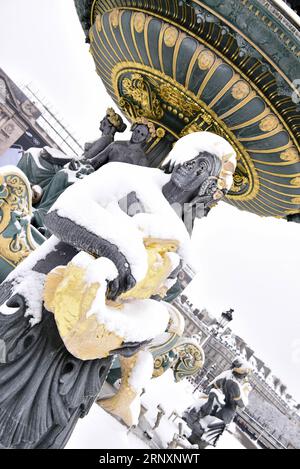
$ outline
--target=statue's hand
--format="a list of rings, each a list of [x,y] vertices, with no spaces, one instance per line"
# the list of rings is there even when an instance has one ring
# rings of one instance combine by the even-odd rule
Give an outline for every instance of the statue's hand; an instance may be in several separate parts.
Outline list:
[[[72,171],[78,171],[81,165],[80,161],[75,159],[74,159],[68,164],[68,168]]]
[[[86,176],[94,172],[95,171],[93,167],[88,163],[84,162],[83,166],[82,164],[79,170],[76,174],[76,176],[78,179],[82,179]]]
[[[119,272],[119,276],[114,280],[108,284],[107,297],[109,299],[113,301],[114,301],[123,293],[125,293],[133,288],[136,284],[136,282],[130,271],[126,272],[125,271],[120,274],[120,270]]]

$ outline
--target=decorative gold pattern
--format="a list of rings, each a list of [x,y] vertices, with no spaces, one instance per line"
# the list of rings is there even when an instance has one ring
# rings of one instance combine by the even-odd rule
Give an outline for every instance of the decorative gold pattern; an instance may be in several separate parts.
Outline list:
[[[262,120],[259,126],[262,131],[265,132],[269,132],[275,130],[279,124],[279,122],[278,118],[274,115],[270,114]]]
[[[289,148],[282,153],[281,153],[280,157],[283,161],[290,162],[295,162],[299,161],[299,154],[296,148],[297,147],[293,147]]]
[[[215,56],[212,52],[208,50],[203,50],[199,55],[198,60],[198,64],[200,69],[205,71],[211,69],[215,61]]]
[[[116,28],[118,27],[119,23],[119,21],[120,13],[118,9],[114,9],[110,14],[110,21],[113,27]]]
[[[11,168],[7,171],[4,166],[0,171],[0,257],[13,266],[16,266],[30,254],[36,247],[31,235],[30,219],[32,214],[32,207],[31,205],[32,195],[29,183],[25,175],[18,171]]]
[[[190,117],[194,117],[195,113],[200,112],[201,106],[194,101],[183,93],[178,92],[178,89],[171,85],[167,83],[163,83],[157,88],[157,93],[164,102],[170,106],[174,107],[176,110],[180,110],[184,116]]]
[[[147,250],[148,258],[148,271],[145,279],[140,282],[131,290],[121,296],[121,300],[136,299],[146,299],[157,295],[164,298],[168,290],[164,286],[164,281],[171,275],[173,268],[168,253],[177,251],[179,246],[177,242],[172,240],[152,239],[151,238],[143,240]]]
[[[178,38],[179,34],[178,30],[176,28],[172,27],[168,27],[165,31],[164,36],[164,41],[166,46],[172,48],[170,47],[174,47]]]
[[[183,340],[175,349],[175,351],[178,355],[178,360],[174,363],[173,368],[176,383],[190,376],[196,375],[203,367],[205,359],[204,353],[201,347],[192,342],[187,339],[183,339]]]
[[[131,109],[130,116],[132,118],[141,117],[141,116],[149,118],[161,119],[164,113],[156,94],[153,92],[149,83],[145,82],[145,81],[140,73],[134,73],[131,78],[124,78],[121,84],[125,97],[133,98],[134,103],[138,105],[135,109]],[[121,106],[125,112],[129,110],[125,108],[127,103],[128,106],[128,102],[124,101],[123,106],[121,101]]]
[[[249,84],[242,80],[240,80],[233,86],[232,91],[232,97],[233,95],[234,99],[241,100],[246,98],[249,94],[251,90]]]
[[[130,358],[120,357],[121,370],[122,376],[121,385],[119,391],[112,397],[107,399],[103,399],[97,402],[104,410],[119,418],[129,427],[137,424],[134,418],[132,407],[133,401],[137,404],[136,400],[140,397],[139,393],[130,385],[130,378],[136,365],[138,358],[136,355]]]
[[[143,32],[145,25],[146,17],[144,13],[138,13],[140,12],[136,13],[135,12],[134,19],[134,25],[136,32],[141,33]]]
[[[293,178],[291,181],[291,185],[293,186],[300,187],[300,177],[296,177],[298,178]]]
[[[237,50],[230,41],[220,49],[221,36],[211,41],[214,28],[210,29],[209,38],[207,32],[200,35],[184,26],[178,24],[175,11],[174,19],[166,18],[158,11],[149,13],[141,8],[137,8],[133,6],[122,7],[122,11],[129,11],[133,16],[138,9],[145,14],[147,19],[146,44],[150,44],[149,40],[150,26],[152,20],[161,21],[161,29],[159,49],[160,69],[155,71],[152,58],[149,54],[149,46],[146,50],[151,68],[145,62],[144,57],[140,57],[141,63],[130,62],[121,64],[117,57],[113,58],[116,70],[119,64],[125,74],[125,70],[133,72],[137,70],[143,75],[145,71],[150,77],[161,75],[158,82],[167,82],[179,89],[186,96],[194,97],[193,93],[186,88],[193,85],[194,67],[203,48],[214,55],[215,59],[211,67],[204,76],[199,89],[201,93],[194,101],[206,109],[205,122],[196,116],[188,117],[179,109],[167,103],[162,103],[164,114],[161,119],[150,118],[157,125],[162,127],[176,138],[185,132],[199,129],[206,130],[210,125],[213,130],[216,120],[219,127],[236,142],[238,149],[238,156],[242,162],[243,174],[237,174],[234,187],[227,198],[229,202],[241,209],[250,211],[263,215],[283,216],[290,211],[289,202],[281,197],[274,198],[260,190],[259,174],[261,178],[265,178],[276,190],[275,176],[283,179],[283,187],[296,187],[290,184],[292,176],[298,176],[296,167],[286,174],[283,169],[279,170],[280,162],[271,163],[269,154],[278,152],[277,161],[280,153],[283,153],[293,145],[298,150],[298,143],[295,135],[291,129],[292,121],[287,117],[281,115],[280,111],[264,92],[274,83],[266,83],[263,88],[258,86],[260,80],[265,80],[265,72],[252,79],[249,74],[254,72],[254,67],[246,71],[237,64],[235,59],[237,55],[231,56],[229,52],[232,48],[233,53],[237,54]],[[241,79],[237,80],[249,84],[250,92],[245,98],[237,99],[237,104],[222,115],[218,116],[201,101],[202,93],[212,77],[211,69],[217,70],[216,59],[230,66]],[[165,31],[169,27],[175,27],[186,38],[192,38],[198,42],[198,47],[192,57],[184,79],[186,86],[182,87],[176,80],[174,73],[177,69],[181,41],[177,41],[169,67],[173,72],[167,77],[166,70],[167,58],[161,48]],[[274,135],[284,131],[289,138],[289,143],[284,147],[275,148],[266,152],[257,148],[257,152],[262,154],[266,153],[266,160],[260,161],[251,158],[246,149],[252,150],[248,142],[270,138]],[[229,128],[223,121],[240,110],[258,96],[264,101],[265,106],[260,114],[244,122],[238,122]],[[135,107],[129,98],[124,100],[122,93],[116,92],[119,81],[114,74],[100,72],[101,76],[117,103],[120,99],[128,117]],[[261,134],[253,137],[253,133],[247,136],[249,128],[255,124],[262,124],[262,128],[274,128],[272,131],[262,130],[266,135]],[[104,50],[95,43],[92,47],[95,61],[99,60],[103,63],[102,57],[107,55],[108,50]],[[169,123],[170,118],[168,113],[172,113],[180,122],[176,123],[181,127],[177,133],[174,126]],[[93,20],[98,12],[105,13],[106,9],[96,1]],[[247,92],[241,88],[233,90],[234,82],[228,91],[239,97],[240,93]],[[246,136],[240,140],[234,135],[244,128]],[[218,102],[222,96],[221,90],[212,100],[213,106]],[[278,119],[278,123],[266,120],[262,123],[265,117],[273,116]],[[293,164],[299,161],[298,157],[290,161],[285,161],[281,166],[288,163]],[[249,188],[245,191],[241,190],[249,179]],[[140,43],[135,42],[136,52],[139,53]],[[110,47],[109,57],[116,55]],[[273,165],[272,171],[268,171],[268,167],[262,165]],[[182,128],[182,122],[186,123],[186,129]],[[209,74],[207,82],[202,83]],[[128,56],[128,60],[133,59]]]
[[[96,18],[95,24],[98,32],[101,32],[102,28],[101,20],[101,16],[99,13]]]
[[[136,115],[146,114],[150,114],[149,101],[154,98],[159,102],[158,96],[163,102],[161,109],[174,113],[175,108],[179,118],[188,124],[177,137],[178,138],[190,133],[198,131],[210,131],[216,133],[224,138],[231,143],[238,156],[238,160],[242,161],[249,185],[243,193],[238,192],[239,186],[227,196],[229,198],[238,196],[242,199],[251,199],[255,197],[259,188],[259,181],[254,167],[249,156],[244,151],[238,141],[230,131],[218,118],[216,114],[190,92],[186,90],[174,80],[159,72],[151,69],[145,66],[141,67],[137,64],[121,63],[113,69],[112,74],[115,93],[118,98],[123,110],[129,118],[134,120]],[[124,83],[125,81],[126,94],[135,98],[137,105],[122,98],[119,94],[119,87],[124,90]],[[156,117],[152,114],[148,117],[156,121]],[[131,78],[127,78],[129,71],[131,74]],[[140,90],[144,90],[142,97]],[[126,71],[126,78],[122,78],[124,75]],[[135,92],[138,87],[139,93]]]

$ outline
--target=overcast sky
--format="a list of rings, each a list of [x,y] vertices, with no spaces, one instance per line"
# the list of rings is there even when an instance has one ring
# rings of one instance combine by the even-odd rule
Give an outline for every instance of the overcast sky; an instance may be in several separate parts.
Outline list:
[[[264,219],[237,210],[223,203],[210,214],[208,218],[198,222],[193,239],[197,255],[195,263],[200,272],[190,289],[192,298],[197,307],[206,307],[217,315],[231,306],[236,310],[232,328],[238,335],[242,336],[257,353],[289,387],[291,393],[300,401],[300,313],[299,274],[300,256],[299,252],[300,226],[275,219]],[[44,95],[78,137],[84,141],[97,137],[100,118],[111,103],[98,76],[84,39],[72,0],[0,0],[0,65],[15,81],[25,84],[30,83]]]

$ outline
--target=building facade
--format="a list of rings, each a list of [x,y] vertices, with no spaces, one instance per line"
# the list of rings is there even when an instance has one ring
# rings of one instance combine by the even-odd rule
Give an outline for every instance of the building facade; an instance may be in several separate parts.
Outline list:
[[[70,155],[78,156],[82,154],[83,150],[81,145],[64,126],[55,115],[42,101],[37,94],[27,87],[23,91],[0,67],[0,166],[11,163],[14,164],[18,162],[15,160],[17,151],[27,150],[32,147],[43,147],[48,146],[59,149]]]
[[[258,442],[260,446],[270,449],[280,449],[295,448],[300,449],[300,419],[299,406],[288,392],[287,388],[278,377],[274,376],[271,369],[256,355],[254,350],[241,338],[233,334],[230,328],[219,329],[217,319],[206,310],[201,311],[193,306],[186,295],[182,295],[173,302],[184,316],[186,322],[185,335],[201,337],[206,359],[204,368],[199,375],[194,378],[194,385],[203,389],[217,376],[225,370],[230,368],[232,361],[238,356],[242,357],[250,363],[253,369],[250,379],[252,389],[248,406],[245,410],[239,411],[236,420],[238,427],[254,441]]]

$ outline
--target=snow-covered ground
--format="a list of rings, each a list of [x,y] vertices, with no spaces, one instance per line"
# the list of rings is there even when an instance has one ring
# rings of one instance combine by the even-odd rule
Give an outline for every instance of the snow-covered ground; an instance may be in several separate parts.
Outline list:
[[[127,428],[95,404],[86,418],[82,420],[80,420],[69,442],[66,447],[66,449],[146,449],[150,448],[147,444],[133,434],[128,432]]]
[[[131,431],[129,432],[127,428],[95,404],[87,417],[79,422],[67,446],[67,449],[150,449],[150,442],[143,435],[143,431],[151,430],[155,423],[158,411],[156,406],[160,405],[164,409],[165,414],[157,430],[155,431],[153,439],[155,443],[154,447],[167,448],[168,444],[172,441],[174,434],[178,432],[178,427],[179,419],[169,418],[175,410],[179,415],[188,407],[196,401],[192,386],[187,382],[174,383],[172,371],[169,371],[159,378],[151,381],[142,399],[144,414],[140,422],[140,431],[138,436]],[[226,432],[220,440],[217,449],[244,449],[240,442],[230,433]]]

